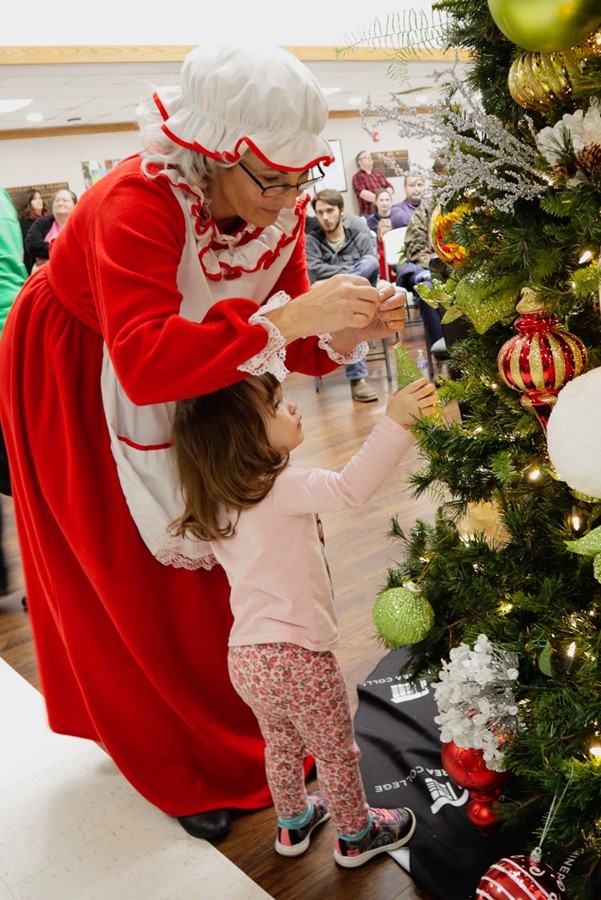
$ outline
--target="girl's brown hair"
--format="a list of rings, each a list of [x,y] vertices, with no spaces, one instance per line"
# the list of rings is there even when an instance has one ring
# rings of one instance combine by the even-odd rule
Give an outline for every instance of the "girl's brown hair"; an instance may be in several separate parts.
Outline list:
[[[172,439],[184,503],[184,515],[173,524],[175,534],[189,533],[203,540],[224,539],[233,536],[240,511],[251,507],[261,501],[270,490],[276,477],[288,463],[288,453],[284,457],[269,445],[265,422],[268,415],[273,414],[279,382],[274,376],[268,374],[249,378],[213,393],[177,401],[172,429]],[[236,514],[228,519],[230,513]]]

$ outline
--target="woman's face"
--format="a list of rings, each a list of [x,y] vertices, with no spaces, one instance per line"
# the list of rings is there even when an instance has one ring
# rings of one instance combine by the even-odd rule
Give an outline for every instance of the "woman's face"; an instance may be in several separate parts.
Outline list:
[[[35,215],[39,216],[42,213],[44,204],[42,196],[39,192],[35,192],[30,202],[31,208]]]
[[[376,201],[376,205],[378,213],[381,217],[388,217],[390,213],[390,210],[392,202],[391,196],[386,192],[382,192],[377,196]]]
[[[248,171],[237,165],[230,168],[219,168],[217,176],[208,184],[207,193],[211,201],[212,218],[224,231],[230,226],[235,227],[239,219],[261,228],[274,224],[283,208],[293,208],[301,191],[291,189],[278,196],[270,197],[263,196],[261,187],[253,180],[253,176],[265,187],[281,184],[295,185],[304,181],[309,177],[308,171],[296,172],[277,170],[264,163],[250,151],[240,160]]]
[[[70,192],[66,190],[59,190],[55,196],[53,203],[53,215],[59,215],[68,216],[73,209],[75,204],[72,196]]]

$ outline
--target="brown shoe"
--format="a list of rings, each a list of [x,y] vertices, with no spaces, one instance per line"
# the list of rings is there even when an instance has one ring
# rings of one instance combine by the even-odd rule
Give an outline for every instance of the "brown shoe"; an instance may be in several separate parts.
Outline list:
[[[355,381],[351,381],[351,387],[352,399],[358,402],[367,403],[377,401],[378,398],[375,392],[367,383],[364,379]]]

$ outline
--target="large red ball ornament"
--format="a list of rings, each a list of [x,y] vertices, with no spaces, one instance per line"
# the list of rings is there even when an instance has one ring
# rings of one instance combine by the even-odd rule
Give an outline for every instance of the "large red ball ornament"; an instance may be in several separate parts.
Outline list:
[[[488,0],[489,9],[495,23],[507,38],[518,46],[528,50],[548,53],[573,47],[583,42],[594,32],[601,21],[601,8],[598,0],[517,0]]]
[[[505,385],[522,393],[521,404],[536,416],[545,429],[559,392],[566,383],[581,374],[586,369],[587,355],[583,342],[573,334],[557,327],[557,316],[547,314],[535,292],[527,287],[522,292],[522,298],[516,308],[521,314],[514,324],[519,333],[507,341],[500,349],[497,360],[499,375]]]
[[[472,793],[479,793],[486,797],[493,795],[499,796],[504,785],[508,779],[508,773],[491,770],[487,766],[483,756],[483,750],[476,748],[463,748],[456,745],[453,740],[442,744],[441,756],[443,765],[447,773],[458,786],[467,788]]]
[[[566,896],[559,883],[557,876],[549,866],[525,856],[512,856],[500,860],[489,868],[482,878],[476,892],[476,897],[482,900],[560,900]]]
[[[452,741],[442,743],[441,756],[442,765],[452,780],[461,787],[467,788],[472,799],[467,809],[468,818],[480,829],[483,835],[487,835],[497,823],[497,817],[494,811],[494,805],[500,796],[505,785],[511,777],[511,773],[491,770],[487,767],[481,748],[461,748]]]

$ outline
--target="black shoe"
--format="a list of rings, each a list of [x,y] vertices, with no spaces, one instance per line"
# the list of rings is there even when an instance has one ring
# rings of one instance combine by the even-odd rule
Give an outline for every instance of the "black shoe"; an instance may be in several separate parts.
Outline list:
[[[225,809],[221,809],[185,816],[177,817],[179,822],[187,833],[196,838],[205,839],[210,841],[225,837],[231,829],[231,817],[229,811]]]

